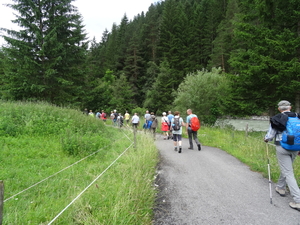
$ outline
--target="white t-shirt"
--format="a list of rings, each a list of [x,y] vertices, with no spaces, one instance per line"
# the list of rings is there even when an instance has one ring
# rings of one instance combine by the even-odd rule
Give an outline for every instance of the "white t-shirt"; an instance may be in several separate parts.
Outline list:
[[[133,116],[131,121],[133,122],[131,123],[137,124],[139,121],[139,117],[136,115]]]
[[[163,116],[161,119],[161,123],[165,122],[169,123],[169,121],[167,116]]]

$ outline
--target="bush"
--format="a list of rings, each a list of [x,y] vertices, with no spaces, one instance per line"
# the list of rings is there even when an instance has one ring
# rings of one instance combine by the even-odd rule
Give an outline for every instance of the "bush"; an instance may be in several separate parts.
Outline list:
[[[178,108],[182,112],[189,108],[191,108],[196,115],[205,123],[210,125],[214,124],[218,116],[223,112],[226,101],[227,96],[229,96],[229,81],[225,74],[221,74],[221,69],[213,68],[211,72],[209,72],[206,70],[198,71],[194,73],[187,75],[183,82],[179,86],[178,90],[174,93],[176,96],[174,102],[174,107]]]

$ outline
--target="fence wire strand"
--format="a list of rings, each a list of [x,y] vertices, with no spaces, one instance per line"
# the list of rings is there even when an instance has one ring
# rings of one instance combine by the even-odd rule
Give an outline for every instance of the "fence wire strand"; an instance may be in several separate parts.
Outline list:
[[[131,143],[129,147],[124,150],[108,167],[99,175],[84,189],[81,193],[77,195],[78,196],[74,198],[63,210],[48,223],[48,225],[52,224],[58,217],[74,203],[84,192],[100,178],[112,165],[114,165],[117,160],[135,143]]]
[[[82,161],[88,158],[102,150],[108,147],[108,146],[105,147],[100,149],[83,158],[76,162],[70,165],[55,173],[34,184],[27,188],[19,192],[4,200],[4,202],[8,201],[8,200],[12,199],[17,196],[34,187],[53,177],[62,172],[68,169]],[[130,140],[128,136],[126,134],[125,136]],[[118,141],[123,139],[124,137],[118,140]]]

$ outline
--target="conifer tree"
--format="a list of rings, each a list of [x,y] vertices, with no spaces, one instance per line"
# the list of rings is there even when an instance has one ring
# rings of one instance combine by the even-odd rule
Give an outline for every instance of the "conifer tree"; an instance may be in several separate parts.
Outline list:
[[[126,14],[125,14],[121,21],[121,22],[118,28],[117,39],[115,44],[117,44],[116,59],[117,59],[116,64],[116,69],[117,71],[121,71],[123,69],[125,62],[127,46],[129,42],[129,35],[127,32],[128,26],[128,22],[129,22],[127,17]]]
[[[135,108],[136,105],[133,100],[134,92],[133,92],[131,84],[127,81],[127,77],[123,74],[122,75],[121,73],[120,78],[116,79],[112,87],[112,97],[110,101],[110,105],[114,108],[118,109],[119,112],[125,112],[127,108],[128,109],[132,109]]]
[[[234,35],[234,24],[237,23],[238,19],[237,14],[240,13],[238,2],[238,0],[228,0],[228,3],[226,12],[226,16],[221,22],[218,27],[217,31],[217,35],[212,44],[213,44],[213,50],[208,68],[217,67],[221,67],[224,73],[225,72],[231,72],[228,61],[230,56],[230,52],[234,49],[234,45],[232,39]]]
[[[144,59],[146,62],[151,61],[158,62],[160,56],[157,47],[158,49],[159,39],[159,29],[161,18],[161,14],[159,14],[160,3],[157,3],[157,5],[153,5],[153,4],[149,7],[148,11],[146,14],[145,22],[142,27],[141,30],[141,47],[144,54]]]
[[[124,74],[127,78],[129,82],[130,82],[133,89],[135,103],[139,104],[140,106],[143,101],[145,95],[142,90],[145,83],[145,76],[143,76],[143,68],[144,64],[143,59],[140,55],[140,46],[139,48],[137,37],[135,33],[133,33],[133,36],[130,41],[128,46],[127,51],[126,57],[123,70]]]
[[[14,4],[7,5],[18,12],[17,18],[13,22],[18,24],[22,30],[18,31],[3,29],[8,34],[3,38],[7,41],[8,45],[3,48],[6,56],[4,63],[7,70],[4,77],[6,84],[4,88],[10,92],[14,99],[33,99],[44,100],[56,103],[75,103],[82,94],[82,82],[84,74],[83,64],[87,47],[86,38],[86,34],[84,33],[81,18],[75,7],[71,4],[72,0],[52,0],[38,1],[16,0]]]
[[[152,84],[152,89],[147,92],[146,101],[144,104],[144,107],[149,108],[155,109],[156,112],[161,112],[170,108],[170,107],[172,100],[169,100],[172,98],[171,94],[173,89],[172,88],[172,84],[169,79],[172,75],[171,70],[167,61],[164,61],[160,64],[159,71],[156,81]]]
[[[281,99],[291,99],[297,97],[294,101],[299,107],[299,90],[300,86],[298,72],[300,67],[299,58],[300,36],[299,38],[300,5],[294,1],[290,0],[286,1],[254,1],[242,0],[242,20],[235,29],[235,39],[238,48],[232,52],[230,62],[238,76],[234,76],[235,80],[234,84],[236,97],[246,109],[245,105],[251,106],[256,105],[261,108],[266,108],[272,105],[269,109],[271,115],[275,113],[273,103]]]

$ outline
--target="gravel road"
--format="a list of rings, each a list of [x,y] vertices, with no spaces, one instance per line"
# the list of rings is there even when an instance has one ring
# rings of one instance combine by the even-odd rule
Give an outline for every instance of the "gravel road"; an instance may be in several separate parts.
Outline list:
[[[188,139],[183,139],[183,152],[180,154],[174,151],[172,140],[163,140],[162,136],[157,136],[156,145],[160,153],[161,159],[156,182],[160,191],[156,203],[154,225],[160,225],[164,224],[173,225],[217,225],[221,224],[232,225],[242,224],[245,225],[300,225],[300,212],[290,208],[288,204],[293,198],[289,195],[282,197],[275,193],[275,184],[272,184],[272,200],[273,204],[270,204],[269,184],[268,179],[263,178],[261,174],[251,171],[248,167],[232,156],[219,149],[205,146],[203,146],[201,151],[188,149]],[[295,163],[300,163],[298,159]]]

